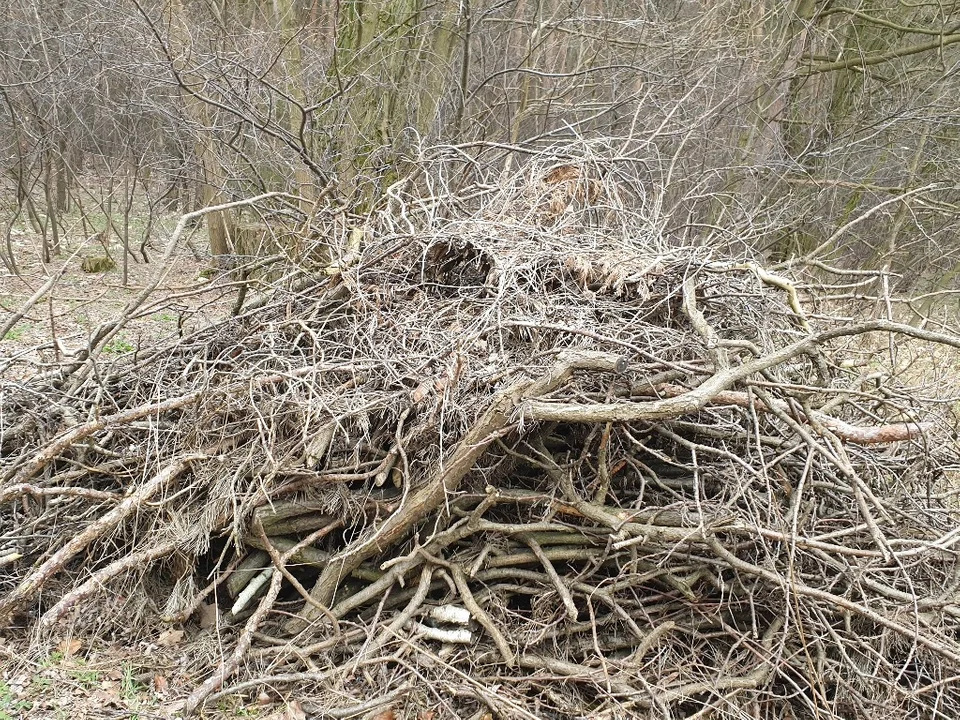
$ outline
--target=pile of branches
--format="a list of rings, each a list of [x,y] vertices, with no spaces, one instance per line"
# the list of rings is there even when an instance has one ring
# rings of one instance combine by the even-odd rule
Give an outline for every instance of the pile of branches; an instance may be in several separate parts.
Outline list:
[[[649,224],[618,235],[588,218],[574,228],[555,216],[556,182],[520,214],[500,204],[462,218],[435,216],[416,230],[396,207],[368,224],[362,249],[325,272],[305,273],[222,322],[103,367],[92,352],[38,377],[1,387],[0,619],[37,637],[183,628],[199,641],[192,674],[203,679],[182,702],[187,715],[218,696],[290,689],[331,717],[358,717],[390,707],[406,717],[655,717],[844,718],[960,716],[960,578],[956,464],[948,407],[870,372],[883,334],[958,348],[958,338],[886,320],[843,321],[805,314],[792,281],[752,263],[719,262],[703,249],[671,249]],[[604,188],[587,184],[560,201],[600,204]],[[197,624],[213,607],[218,622]]]

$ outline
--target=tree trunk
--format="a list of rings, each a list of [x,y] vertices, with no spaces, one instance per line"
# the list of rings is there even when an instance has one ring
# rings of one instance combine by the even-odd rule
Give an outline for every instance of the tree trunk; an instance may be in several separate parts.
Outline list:
[[[457,45],[455,31],[460,15],[460,4],[450,0],[431,5],[423,0],[347,0],[341,7],[332,72],[341,88],[355,81],[340,105],[339,176],[353,192],[359,208],[369,207],[383,189],[403,173],[402,159],[405,130],[411,129],[421,136],[440,136],[443,122],[440,111],[443,96],[459,79],[450,70],[450,60]]]
[[[199,126],[194,143],[194,149],[202,174],[200,185],[200,196],[202,207],[221,204],[230,201],[225,189],[227,174],[220,162],[216,150],[216,140],[212,129],[216,119],[214,110],[187,90],[186,85],[195,81],[202,86],[202,78],[194,78],[192,72],[181,70],[180,80],[184,84],[180,93],[186,115]],[[222,268],[231,266],[233,250],[232,235],[235,222],[231,211],[218,211],[206,214],[209,248],[215,265]],[[172,0],[171,5],[171,38],[176,40],[182,47],[189,47],[190,40],[188,31],[189,21],[181,0]]]
[[[46,241],[47,237],[44,232],[44,262],[51,262],[51,256],[59,256],[61,252],[61,247],[58,222],[58,214],[57,191],[55,187],[57,175],[53,169],[55,161],[53,151],[49,150],[46,153],[44,173],[44,193],[47,221],[51,232],[49,246]]]

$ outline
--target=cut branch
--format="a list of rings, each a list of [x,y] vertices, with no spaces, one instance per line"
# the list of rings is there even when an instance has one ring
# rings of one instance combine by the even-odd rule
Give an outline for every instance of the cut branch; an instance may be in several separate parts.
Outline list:
[[[10,594],[0,602],[0,620],[6,619],[39,591],[45,582],[62,569],[74,557],[90,544],[118,525],[129,516],[141,509],[144,504],[187,469],[191,463],[206,457],[198,454],[180,457],[165,467],[138,490],[69,541],[38,568],[24,578]]]

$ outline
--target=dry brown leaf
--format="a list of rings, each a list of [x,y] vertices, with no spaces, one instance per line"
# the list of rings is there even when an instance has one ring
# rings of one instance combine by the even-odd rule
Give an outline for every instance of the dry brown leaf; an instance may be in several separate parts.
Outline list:
[[[202,629],[208,629],[217,625],[218,621],[218,611],[215,603],[202,603],[199,608],[199,624]]]
[[[100,707],[113,706],[122,707],[122,702],[118,694],[116,684],[107,682],[101,684],[100,688],[95,690],[88,696],[90,701]]]
[[[576,179],[580,177],[580,168],[570,165],[563,165],[554,168],[549,171],[544,178],[544,182],[551,185]]]
[[[64,640],[57,646],[57,650],[62,654],[64,659],[68,659],[75,655],[82,647],[82,641],[78,639],[70,638]]]
[[[263,718],[263,720],[306,720],[306,714],[299,702],[294,700],[290,702],[284,707],[276,710]]]
[[[421,382],[411,393],[411,401],[416,404],[420,402],[431,393],[432,380],[428,379]]]
[[[435,720],[436,712],[432,710],[429,710],[424,712],[419,715],[419,720]]]
[[[170,648],[177,647],[186,633],[182,630],[178,630],[170,629],[161,633],[156,642],[158,646]]]
[[[395,720],[395,714],[392,708],[387,708],[387,709],[379,713],[371,718],[371,720]]]
[[[169,685],[168,681],[163,675],[159,674],[155,674],[153,680],[153,686],[156,693],[160,694],[164,694],[168,691]]]

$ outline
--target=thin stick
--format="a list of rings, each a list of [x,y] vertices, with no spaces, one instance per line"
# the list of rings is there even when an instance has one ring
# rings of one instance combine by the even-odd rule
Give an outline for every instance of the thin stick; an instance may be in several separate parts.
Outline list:
[[[138,490],[69,541],[38,568],[28,575],[0,604],[0,620],[7,618],[38,592],[47,580],[62,569],[74,557],[91,543],[100,538],[142,507],[152,497],[187,469],[191,463],[205,457],[204,455],[195,454],[178,458],[165,467]]]

